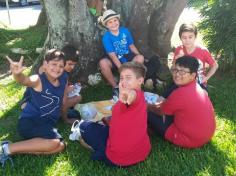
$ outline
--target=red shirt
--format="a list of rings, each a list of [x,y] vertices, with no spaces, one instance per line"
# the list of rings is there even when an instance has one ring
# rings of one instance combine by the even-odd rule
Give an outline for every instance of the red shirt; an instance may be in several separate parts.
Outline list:
[[[203,77],[203,75],[206,75],[206,62],[209,66],[213,66],[214,65],[216,61],[215,60],[211,55],[207,48],[201,46],[197,46],[193,52],[191,53],[187,53],[186,48],[182,45],[176,48],[174,55],[174,61],[176,60],[176,56],[179,54],[180,50],[183,50],[184,55],[188,55],[194,57],[199,61],[198,78],[201,84],[201,81]]]
[[[170,115],[174,115],[174,120],[170,127],[167,130],[165,134],[165,138],[171,142],[177,145],[190,148],[199,147],[208,142],[212,137],[214,133],[216,125],[215,122],[214,110],[211,102],[208,96],[204,90],[194,81],[187,85],[180,87],[174,91],[172,93],[162,105],[160,110],[165,114]]]
[[[144,160],[148,155],[150,151],[151,147],[148,134],[147,133],[147,114],[146,105],[143,92],[139,90],[140,91],[136,91],[137,95],[136,99],[131,105],[127,106],[119,101],[114,105],[112,112],[112,117],[110,123],[109,131],[109,135],[106,148],[106,154],[109,159],[114,163],[118,165],[125,166],[132,165]]]

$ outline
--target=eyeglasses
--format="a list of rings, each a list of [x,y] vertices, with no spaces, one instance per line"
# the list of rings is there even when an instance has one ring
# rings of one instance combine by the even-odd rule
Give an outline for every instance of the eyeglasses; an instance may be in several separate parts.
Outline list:
[[[185,75],[187,73],[192,73],[189,71],[187,71],[179,69],[173,68],[172,70],[171,68],[171,73],[174,74],[180,73],[178,74],[182,76]]]

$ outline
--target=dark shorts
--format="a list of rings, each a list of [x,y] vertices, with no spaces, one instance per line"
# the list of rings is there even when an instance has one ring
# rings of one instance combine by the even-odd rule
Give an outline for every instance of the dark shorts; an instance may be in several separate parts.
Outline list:
[[[159,137],[164,138],[166,131],[173,122],[174,117],[172,116],[165,115],[165,117],[163,117],[152,112],[148,112],[148,126],[152,128],[151,129],[155,130],[154,131]]]
[[[85,121],[80,124],[80,129],[81,135],[83,139],[88,145],[92,147],[94,151],[92,155],[92,159],[95,160],[99,160],[105,162],[107,165],[112,166],[117,166],[108,159],[105,152],[106,150],[106,145],[109,134],[109,128],[108,126],[93,122],[89,121]]]
[[[81,119],[79,111],[76,110],[72,108],[70,108],[70,110],[69,108],[67,112],[67,116],[70,120],[70,118],[74,118]]]
[[[129,62],[133,60],[136,55],[134,53],[130,52],[129,54],[124,55],[124,58],[126,58],[126,61],[120,63],[122,63]],[[113,62],[111,58],[110,58],[108,54],[105,54],[102,58],[102,59],[106,59],[110,60],[112,64],[112,68],[116,68],[116,66]]]
[[[18,131],[20,135],[21,136],[25,139],[30,139],[38,137],[40,138],[51,139],[58,139],[62,140],[62,136],[58,133],[57,129],[54,127],[54,123],[53,123],[47,118],[38,117],[36,118],[24,118],[20,117],[18,121]]]

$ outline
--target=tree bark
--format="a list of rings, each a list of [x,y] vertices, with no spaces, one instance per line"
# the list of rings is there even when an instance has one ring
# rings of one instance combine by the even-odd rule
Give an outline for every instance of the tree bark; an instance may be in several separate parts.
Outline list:
[[[81,56],[79,59],[79,67],[75,72],[75,78],[78,74],[82,80],[87,81],[87,76],[92,73],[97,71],[97,64],[103,53],[101,38],[101,34],[105,31],[98,28],[95,17],[91,15],[88,9],[86,0],[42,0],[46,12],[48,24],[48,35],[45,44],[45,48],[61,48],[67,44],[71,44],[75,46],[79,49]],[[135,40],[135,45],[147,59],[154,54],[166,57],[170,49],[170,41],[173,30],[180,14],[187,3],[187,0],[111,0],[107,0],[107,8],[113,8],[116,12],[121,14],[121,25],[124,25],[129,28]]]
[[[47,24],[47,20],[46,13],[43,3],[43,1],[40,1],[40,3],[42,6],[42,8],[38,18],[36,26],[46,25]]]

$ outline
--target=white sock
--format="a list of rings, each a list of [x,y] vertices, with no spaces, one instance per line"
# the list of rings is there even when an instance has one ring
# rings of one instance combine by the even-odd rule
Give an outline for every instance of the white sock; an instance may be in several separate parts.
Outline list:
[[[3,151],[5,154],[10,155],[10,152],[9,147],[7,142],[6,144],[4,144],[2,145]]]

